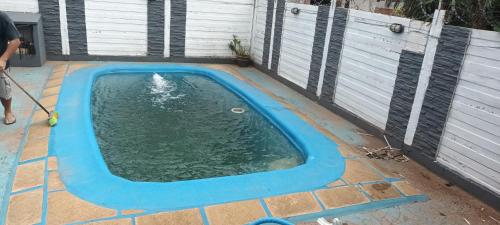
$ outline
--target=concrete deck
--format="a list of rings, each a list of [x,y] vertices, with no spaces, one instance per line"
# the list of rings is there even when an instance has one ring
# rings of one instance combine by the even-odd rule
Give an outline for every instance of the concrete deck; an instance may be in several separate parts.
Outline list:
[[[139,209],[123,210],[109,209],[83,200],[65,190],[64,184],[60,181],[57,165],[57,156],[47,148],[50,129],[46,124],[46,117],[41,110],[36,109],[30,118],[33,103],[20,101],[18,119],[20,127],[16,129],[9,127],[14,136],[4,139],[4,126],[0,131],[2,136],[1,143],[16,140],[5,149],[11,156],[5,158],[6,170],[14,175],[0,178],[6,188],[0,219],[0,224],[182,224],[245,224],[258,218],[269,216],[287,218],[294,222],[305,223],[321,216],[332,217],[339,217],[349,224],[466,224],[465,219],[472,224],[495,224],[494,220],[500,218],[499,213],[479,202],[455,187],[447,186],[445,182],[413,162],[401,163],[366,159],[358,148],[365,146],[373,148],[385,145],[381,141],[359,133],[366,133],[354,125],[330,112],[278,82],[252,68],[239,68],[227,65],[204,65],[217,69],[226,71],[258,88],[271,96],[339,144],[339,150],[346,159],[347,167],[342,179],[323,188],[306,192],[208,206],[171,212],[150,212]],[[56,104],[60,86],[65,76],[79,68],[99,65],[101,62],[52,62],[37,70],[53,72],[47,81],[47,75],[34,83],[34,87],[29,90],[42,96],[40,100],[48,106],[52,107]],[[422,203],[405,204],[426,199],[423,194],[429,195],[432,200]],[[22,73],[20,69],[12,72],[17,75]],[[0,154],[4,154],[4,149],[0,146]],[[28,132],[24,132],[23,126],[27,128]]]
[[[6,127],[3,123],[0,123],[0,202],[3,202],[4,194],[7,190],[6,187],[10,185],[7,183],[13,175],[13,168],[19,148],[22,144],[21,141],[25,135],[30,122],[31,115],[34,108],[34,103],[12,83],[13,94],[13,109],[17,119],[17,123]],[[43,87],[48,78],[51,73],[52,66],[47,64],[42,67],[36,68],[15,68],[11,69],[11,73],[16,81],[22,84],[34,97],[39,98],[41,95]],[[3,122],[3,107],[0,106],[0,118]]]

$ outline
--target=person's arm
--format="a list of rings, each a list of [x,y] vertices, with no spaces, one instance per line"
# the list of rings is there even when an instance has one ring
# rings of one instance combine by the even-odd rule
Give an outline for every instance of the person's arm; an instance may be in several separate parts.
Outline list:
[[[6,39],[9,41],[7,48],[4,53],[0,56],[0,71],[5,69],[7,62],[14,54],[21,43],[20,40],[20,34],[16,27],[14,23],[6,14],[2,13],[0,16],[1,16],[0,21],[2,22],[2,26],[0,27],[3,27],[1,31]]]
[[[21,43],[19,38],[17,38],[15,39],[10,41],[6,50],[2,56],[0,56],[0,70],[4,70],[6,66],[7,60],[11,59],[10,58],[16,51],[20,45]]]

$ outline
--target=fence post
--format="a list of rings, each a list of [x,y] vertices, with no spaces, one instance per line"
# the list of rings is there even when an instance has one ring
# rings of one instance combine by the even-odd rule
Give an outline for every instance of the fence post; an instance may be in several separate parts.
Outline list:
[[[412,108],[404,140],[404,144],[411,145],[413,142],[413,138],[415,133],[419,118],[426,90],[428,85],[434,59],[438,42],[444,23],[444,19],[446,12],[445,10],[435,10],[434,15],[429,33],[425,50],[424,57],[416,91]]]

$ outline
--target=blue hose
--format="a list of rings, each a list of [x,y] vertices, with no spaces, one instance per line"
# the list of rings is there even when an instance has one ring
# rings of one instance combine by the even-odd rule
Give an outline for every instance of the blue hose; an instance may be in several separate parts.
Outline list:
[[[253,222],[249,223],[249,225],[259,225],[267,223],[272,223],[282,225],[294,225],[294,224],[282,219],[276,218],[261,218],[263,219],[259,219]]]

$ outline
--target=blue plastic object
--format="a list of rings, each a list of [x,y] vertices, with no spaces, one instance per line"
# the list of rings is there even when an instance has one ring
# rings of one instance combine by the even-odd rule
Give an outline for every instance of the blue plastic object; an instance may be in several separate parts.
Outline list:
[[[262,224],[269,225],[275,224],[282,225],[294,225],[294,224],[283,219],[277,218],[263,218],[261,219],[260,219],[250,223],[249,225],[264,225]]]

